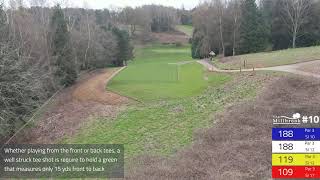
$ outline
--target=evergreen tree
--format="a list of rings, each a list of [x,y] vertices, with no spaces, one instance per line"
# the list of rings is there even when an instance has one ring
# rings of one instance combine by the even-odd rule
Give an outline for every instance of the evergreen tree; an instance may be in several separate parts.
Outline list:
[[[67,24],[64,18],[64,14],[59,4],[54,9],[53,15],[51,21],[51,27],[53,32],[52,37],[52,41],[53,55],[55,60],[54,65],[56,69],[55,72],[55,76],[58,81],[59,81],[60,85],[67,86],[73,84],[77,77],[77,72],[73,54],[73,51],[70,45],[70,35],[68,31]]]
[[[274,50],[286,49],[291,46],[291,40],[292,38],[288,32],[287,28],[288,28],[286,23],[284,23],[283,18],[283,12],[282,1],[278,0],[273,2],[272,10],[271,30],[271,39],[273,47],[273,51]]]
[[[7,17],[5,12],[3,8],[3,4],[0,4],[0,36],[1,40],[0,38],[1,41],[8,38],[8,27],[6,23],[7,21]]]
[[[0,137],[0,142],[2,137],[11,136],[15,133],[16,129],[25,124],[25,119],[29,117],[38,104],[37,103],[41,96],[36,93],[39,87],[39,80],[34,78],[32,69],[32,65],[28,63],[27,57],[21,55],[20,44],[17,40],[9,36],[9,26],[7,23],[7,16],[2,4],[0,4],[0,74]]]
[[[118,51],[116,59],[113,64],[116,66],[121,66],[125,65],[127,61],[133,58],[133,47],[130,42],[130,37],[128,32],[124,30],[122,30],[116,27],[115,26],[112,30],[113,33],[117,38]]]
[[[240,34],[241,38],[240,43],[240,53],[244,54],[245,53],[249,53],[262,51],[266,49],[269,43],[268,40],[270,36],[268,34],[268,30],[269,28],[267,27],[262,15],[257,6],[255,0],[245,0],[241,6],[242,10],[242,21],[240,29]]]
[[[202,37],[199,37],[197,34],[197,29],[195,29],[193,33],[192,41],[191,46],[192,58],[195,59],[199,59],[200,57],[200,45],[202,44],[200,44]]]
[[[267,41],[270,45],[271,48],[272,44],[271,46],[272,36],[272,10],[274,6],[274,2],[270,0],[261,0],[260,9],[262,16],[262,17],[264,24],[266,35],[268,39],[267,40]]]

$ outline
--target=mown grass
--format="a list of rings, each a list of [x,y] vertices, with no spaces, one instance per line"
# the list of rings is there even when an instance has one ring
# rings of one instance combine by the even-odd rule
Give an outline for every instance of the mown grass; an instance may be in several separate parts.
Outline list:
[[[247,62],[247,67],[245,68],[252,68],[252,66],[257,67],[255,68],[262,67],[269,67],[283,65],[291,64],[295,63],[304,62],[312,60],[320,59],[320,46],[313,46],[315,47],[300,48],[283,50],[268,52],[249,54],[232,57],[227,57],[223,63],[220,61],[214,63],[220,68],[223,69],[239,69],[240,67],[244,68],[244,60],[248,61]]]
[[[111,84],[112,89],[122,93],[144,100],[144,103],[134,103],[129,105],[127,109],[118,115],[115,119],[107,118],[99,118],[86,125],[77,135],[72,138],[67,138],[62,142],[67,143],[96,144],[125,144],[125,158],[128,160],[138,155],[145,154],[169,155],[174,153],[181,148],[191,143],[193,139],[195,130],[203,128],[211,127],[214,119],[214,115],[225,108],[225,106],[248,98],[254,97],[261,81],[253,76],[249,76],[245,74],[237,74],[235,80],[232,75],[217,73],[213,73],[205,72],[202,67],[194,63],[183,65],[181,68],[181,81],[175,81],[174,70],[166,63],[171,62],[177,62],[188,59],[185,46],[180,48],[169,46],[152,46],[138,50],[136,60],[132,62],[126,70],[122,72],[115,78]],[[243,75],[243,79],[238,77]],[[151,101],[148,100],[156,97]],[[206,81],[204,77],[208,77]]]
[[[65,143],[101,144],[125,144],[125,159],[134,157],[137,155],[147,153],[161,155],[168,155],[172,154],[182,147],[192,143],[194,132],[198,129],[212,126],[213,117],[219,111],[224,109],[226,105],[241,101],[245,99],[254,97],[261,82],[258,78],[248,76],[231,81],[232,78],[228,75],[222,74],[210,74],[216,76],[216,80],[211,83],[208,89],[201,94],[193,97],[145,103],[146,104],[134,104],[129,106],[127,110],[123,112],[115,119],[111,119],[101,118],[94,121],[82,130],[78,135],[71,139],[67,139]]]
[[[177,29],[178,30],[186,34],[191,37],[192,37],[193,30],[193,26],[189,25],[180,25],[176,26]]]
[[[212,82],[217,81],[217,76],[213,76],[206,74],[204,68],[199,64],[192,60],[190,56],[190,46],[177,47],[173,45],[153,45],[136,50],[136,56],[134,60],[129,63],[128,67],[124,70],[111,81],[108,86],[109,90],[115,91],[123,95],[132,97],[144,101],[189,97],[200,93]]]
[[[192,143],[195,131],[203,128],[212,127],[215,115],[222,110],[228,105],[250,98],[255,97],[257,91],[262,83],[260,76],[267,76],[261,72],[254,76],[250,76],[245,73],[233,75],[217,73],[211,73],[204,71],[202,67],[194,63],[186,64],[181,67],[181,81],[175,81],[174,68],[167,64],[191,59],[188,56],[188,47],[180,47],[156,45],[137,50],[135,61],[131,62],[128,68],[122,72],[112,81],[111,86],[112,90],[143,100],[143,103],[135,103],[131,104],[115,118],[99,118],[91,121],[80,130],[75,136],[65,138],[61,143],[100,144],[124,144],[125,148],[125,156],[126,162],[136,156],[145,154],[162,155],[166,156],[173,154],[178,150]]]

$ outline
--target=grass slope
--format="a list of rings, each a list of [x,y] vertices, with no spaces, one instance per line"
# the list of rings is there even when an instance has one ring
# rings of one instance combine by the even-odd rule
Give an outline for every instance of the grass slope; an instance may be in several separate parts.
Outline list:
[[[67,143],[98,144],[125,144],[125,154],[126,158],[131,158],[144,153],[163,155],[169,155],[176,152],[178,149],[191,143],[193,139],[194,132],[198,129],[212,126],[212,121],[215,114],[227,105],[249,98],[254,97],[261,81],[250,76],[231,81],[231,77],[226,75],[212,74],[217,77],[205,92],[197,96],[193,97],[163,101],[153,102],[138,105],[136,104],[132,105],[125,111],[118,116],[115,120],[102,118],[96,120],[82,130],[78,135],[71,139],[64,141]],[[223,86],[226,83],[230,85]]]
[[[190,37],[192,37],[193,30],[193,26],[189,25],[180,25],[176,26],[177,29],[178,30],[186,34]]]
[[[202,66],[196,62],[192,62],[190,55],[190,46],[176,47],[173,45],[153,45],[155,46],[146,47],[141,49],[137,49],[136,57],[129,65],[129,66],[113,79],[108,85],[108,89],[119,93],[123,95],[133,97],[143,101],[189,97],[201,93],[212,81],[216,81],[217,77],[206,74]],[[191,61],[191,63],[183,64],[184,61]],[[179,67],[175,63],[182,63]],[[179,72],[179,81],[178,78],[178,70]]]
[[[320,46],[316,46],[314,47],[300,48],[283,50],[268,52],[259,53],[242,55],[233,57],[227,57],[215,63],[219,68],[224,69],[238,69],[243,66],[244,59],[245,61],[246,59],[248,65],[247,68],[252,68],[252,66],[256,67],[269,67],[274,66],[291,64],[295,63],[308,61],[313,60],[320,59]]]
[[[191,143],[196,130],[207,127],[211,127],[214,115],[228,105],[250,97],[254,97],[261,81],[255,76],[249,76],[244,73],[236,76],[235,79],[230,75],[213,73],[205,73],[202,67],[197,64],[187,64],[182,66],[181,75],[181,81],[175,82],[173,74],[174,68],[166,64],[169,62],[177,62],[188,59],[187,47],[177,48],[175,47],[154,46],[138,50],[136,60],[129,65],[128,69],[122,72],[116,77],[111,85],[112,89],[145,100],[144,103],[137,103],[132,104],[115,119],[101,118],[94,120],[81,130],[77,135],[70,139],[65,139],[63,143],[102,144],[125,144],[125,157],[130,159],[134,157],[145,153],[163,155],[169,155],[174,153],[179,149]],[[147,101],[153,97],[157,97],[157,100]],[[208,76],[208,81],[204,80],[203,76]],[[200,92],[199,87],[206,90]]]

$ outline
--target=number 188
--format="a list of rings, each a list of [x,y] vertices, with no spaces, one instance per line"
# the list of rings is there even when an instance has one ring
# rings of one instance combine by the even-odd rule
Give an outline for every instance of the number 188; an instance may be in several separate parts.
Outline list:
[[[280,137],[286,137],[284,138],[289,137],[293,137],[294,134],[292,130],[285,130],[283,131],[279,131]]]

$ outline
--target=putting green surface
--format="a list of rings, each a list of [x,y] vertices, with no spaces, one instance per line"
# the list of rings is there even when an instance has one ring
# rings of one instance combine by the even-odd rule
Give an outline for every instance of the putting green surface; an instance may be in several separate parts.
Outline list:
[[[224,81],[225,76],[213,75],[207,74],[202,66],[190,58],[190,46],[176,47],[173,45],[153,45],[153,46],[141,48],[136,50],[136,56],[134,60],[129,63],[128,67],[115,77],[108,85],[108,89],[114,91],[123,95],[135,98],[144,101],[189,97],[200,93],[207,87],[209,83]]]
[[[241,75],[245,77],[234,80],[229,76],[220,74],[212,74],[212,76],[225,77],[224,81],[220,80],[209,85],[207,89],[197,96],[178,99],[132,104],[115,118],[100,118],[92,120],[88,125],[83,127],[74,137],[65,139],[63,143],[98,144],[124,144],[125,148],[125,156],[127,160],[135,157],[135,156],[148,154],[153,155],[163,155],[165,156],[173,154],[180,149],[193,142],[194,137],[194,133],[201,128],[212,127],[215,120],[216,113],[223,110],[226,106],[255,96],[257,89],[259,89],[261,82],[260,78],[255,78],[251,76]]]
[[[128,67],[112,80],[109,88],[119,93],[144,101],[144,103],[133,103],[127,106],[127,108],[115,118],[99,118],[91,120],[86,126],[82,128],[76,136],[67,138],[61,141],[65,143],[100,144],[125,144],[125,158],[131,158],[142,153],[160,154],[167,155],[172,153],[183,146],[191,142],[195,129],[210,126],[212,120],[209,116],[222,108],[225,102],[236,99],[233,93],[225,92],[218,87],[233,79],[229,74],[207,73],[201,65],[191,60],[189,53],[189,46],[181,47],[158,45],[137,49],[135,60],[130,63]],[[179,77],[178,81],[177,64],[180,64]]]
[[[211,127],[215,118],[216,113],[223,110],[226,106],[255,96],[257,90],[262,82],[259,73],[255,76],[240,74],[236,77],[226,74],[205,72],[201,66],[194,62],[189,63],[190,59],[188,51],[190,47],[158,46],[147,47],[137,50],[135,60],[129,64],[128,68],[119,74],[113,81],[110,88],[121,93],[138,98],[145,103],[135,103],[129,104],[116,118],[96,118],[88,122],[75,136],[63,139],[63,143],[100,144],[124,144],[125,148],[125,152],[126,164],[137,156],[146,154],[155,155],[171,155],[192,142],[194,138],[194,133],[201,128]],[[181,63],[180,80],[176,79],[176,66],[169,63]],[[182,63],[187,60],[188,62]]]

